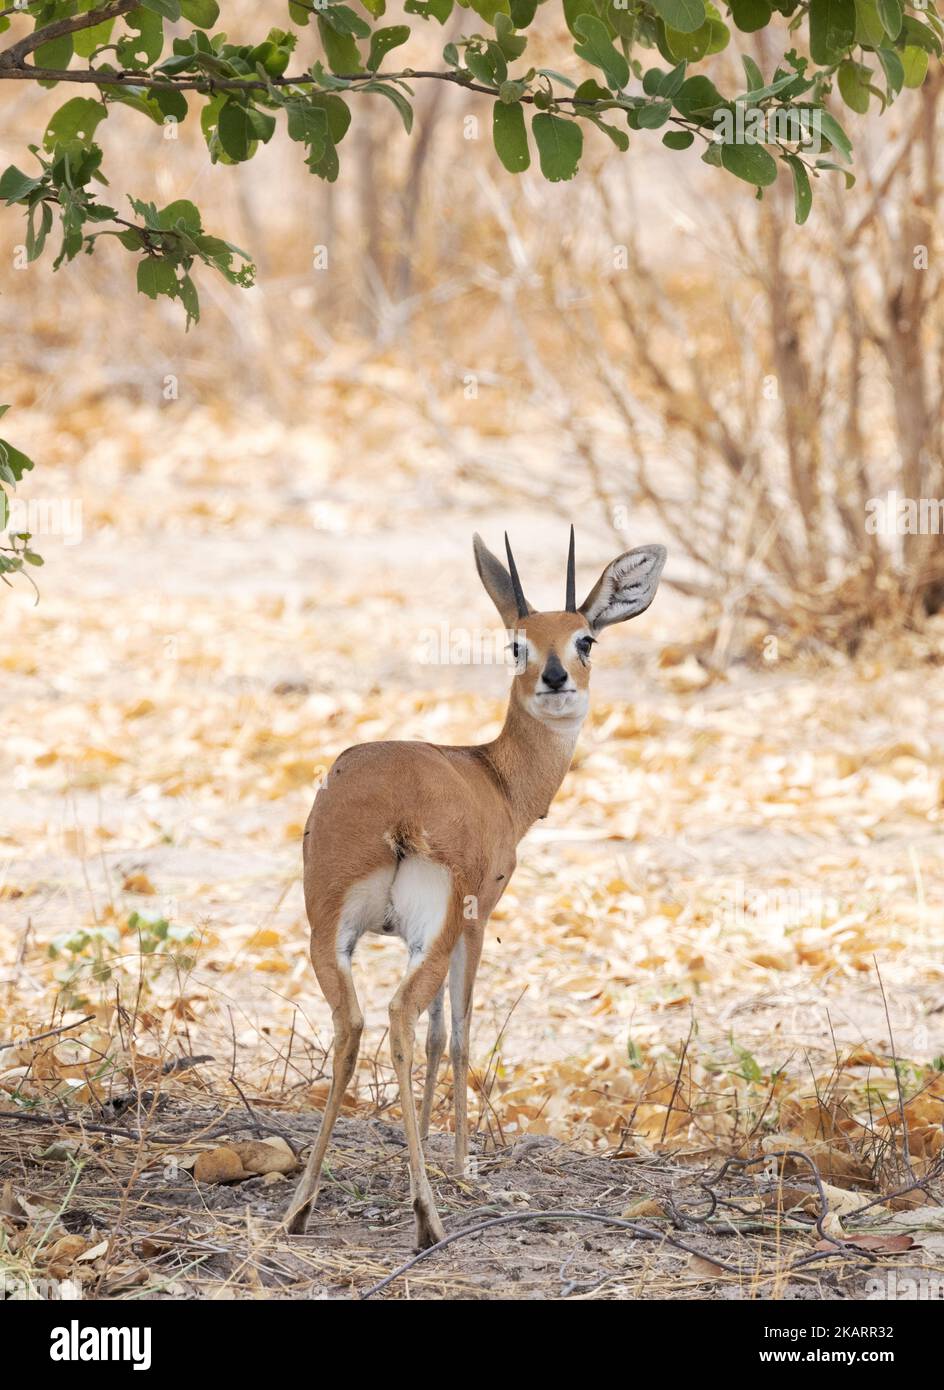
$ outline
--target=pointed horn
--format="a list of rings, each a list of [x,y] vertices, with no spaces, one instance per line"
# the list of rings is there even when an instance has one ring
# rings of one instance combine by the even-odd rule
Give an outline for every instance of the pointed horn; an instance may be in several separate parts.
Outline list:
[[[505,536],[505,543],[510,575],[512,583],[519,618],[524,618],[528,616],[528,606],[524,596],[508,537],[506,531]]]
[[[575,539],[574,526],[571,524],[567,569],[565,610],[569,612],[576,612],[575,569]]]

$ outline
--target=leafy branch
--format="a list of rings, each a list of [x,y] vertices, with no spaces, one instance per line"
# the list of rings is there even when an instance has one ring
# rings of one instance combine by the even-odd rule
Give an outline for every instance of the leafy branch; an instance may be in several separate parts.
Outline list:
[[[39,257],[57,212],[64,230],[57,266],[110,235],[138,257],[138,287],[150,297],[169,296],[184,304],[188,326],[200,313],[191,270],[198,259],[237,284],[252,283],[252,262],[238,247],[206,233],[193,203],[162,210],[132,200],[141,222],[131,225],[91,196],[90,184],[105,181],[95,129],[118,106],[129,107],[161,126],[176,125],[190,115],[190,100],[201,99],[199,122],[213,163],[242,164],[273,137],[281,117],[311,172],[330,182],[339,177],[339,146],[349,129],[351,97],[382,96],[412,132],[414,84],[439,81],[491,99],[494,150],[510,175],[530,169],[533,146],[544,178],[559,183],[578,174],[587,128],[594,128],[625,153],[635,132],[662,131],[663,145],[679,153],[702,140],[702,160],[749,183],[759,198],[784,169],[791,172],[798,223],[810,217],[815,179],[836,170],[851,184],[852,143],[828,105],[836,95],[858,114],[877,100],[884,111],[904,89],[924,82],[930,57],[940,57],[944,28],[932,0],[915,0],[915,14],[900,0],[726,0],[726,18],[712,0],[562,0],[575,64],[590,72],[580,82],[552,68],[526,67],[526,53],[542,0],[405,0],[409,16],[443,26],[457,4],[470,14],[470,31],[442,47],[443,68],[383,70],[386,59],[412,39],[411,24],[381,24],[386,0],[359,0],[359,8],[329,0],[288,0],[289,29],[271,29],[258,43],[232,43],[214,28],[221,14],[217,0],[37,0],[0,11],[0,31],[21,20],[34,26],[0,53],[0,80],[95,86],[97,97],[71,97],[50,121],[40,146],[30,146],[41,165],[35,178],[12,165],[0,179],[0,197],[26,210],[28,260]],[[699,67],[729,45],[733,31],[752,33],[776,24],[808,33],[809,57],[791,46],[769,76],[744,52],[745,89],[725,96]],[[300,38],[297,28],[316,40],[318,56],[299,72],[287,72]],[[652,52],[666,64],[648,64]]]
[[[42,566],[42,558],[30,548],[31,534],[25,530],[9,531],[11,512],[8,496],[4,488],[15,489],[25,472],[33,469],[33,461],[7,441],[0,438],[0,481],[4,486],[0,488],[0,571],[0,579],[9,586],[8,574],[23,573],[35,590],[36,586],[23,566],[28,565]],[[0,419],[7,412],[9,405],[0,405]]]

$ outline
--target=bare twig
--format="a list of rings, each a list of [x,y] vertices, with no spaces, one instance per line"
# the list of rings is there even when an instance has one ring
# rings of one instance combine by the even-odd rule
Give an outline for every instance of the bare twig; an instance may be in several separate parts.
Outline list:
[[[60,1035],[94,1020],[95,1014],[90,1014],[72,1023],[48,1030],[24,1039],[14,1040],[0,1044],[0,1050],[23,1046],[27,1046],[54,1036]]]

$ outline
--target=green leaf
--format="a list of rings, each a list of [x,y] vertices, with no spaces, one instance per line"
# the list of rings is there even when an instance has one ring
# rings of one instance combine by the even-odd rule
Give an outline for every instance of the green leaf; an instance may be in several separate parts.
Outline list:
[[[856,26],[855,37],[857,42],[875,48],[881,46],[885,41],[885,30],[878,9],[877,0],[855,0],[856,12]]]
[[[28,217],[26,242],[27,258],[30,263],[36,260],[41,254],[53,222],[52,206],[45,202],[40,205],[40,219],[38,228],[35,222],[36,207],[31,208]]]
[[[88,59],[99,47],[108,43],[116,20],[111,19],[87,29],[78,31],[72,35],[74,51],[77,56]]]
[[[550,182],[565,181],[573,178],[577,171],[583,147],[582,131],[576,122],[559,116],[541,112],[533,116],[532,129],[538,148],[542,174]]]
[[[507,80],[499,85],[499,99],[506,104],[511,104],[520,100],[527,90],[527,82],[520,80]]]
[[[177,294],[178,282],[174,265],[161,257],[149,256],[139,262],[137,270],[137,290],[153,300],[162,294],[173,298]]]
[[[761,70],[755,61],[748,54],[741,54],[741,60],[744,68],[746,80],[748,85],[748,90],[759,89],[764,85],[764,78]]]
[[[824,66],[833,64],[845,55],[855,41],[856,13],[854,0],[810,0],[809,19],[811,53],[815,62]]]
[[[349,35],[356,38],[364,38],[370,35],[370,26],[348,6],[343,4],[332,4],[320,9],[320,13],[327,25],[340,35]]]
[[[195,204],[188,200],[180,199],[173,202],[159,212],[157,222],[160,228],[169,230],[175,228],[179,223],[190,233],[200,233],[202,229],[201,215]]]
[[[726,144],[721,145],[721,162],[723,167],[739,178],[757,187],[765,187],[775,182],[777,175],[777,162],[762,145],[756,143]]]
[[[41,45],[35,50],[34,59],[36,67],[57,70],[64,70],[68,68],[74,51],[73,36],[71,32],[50,40]]]
[[[837,75],[839,91],[846,105],[858,114],[866,114],[869,108],[870,96],[869,86],[872,74],[868,67],[850,60],[844,60],[839,66]]]
[[[9,204],[18,201],[42,186],[42,180],[30,177],[21,171],[15,166],[11,165],[5,170],[0,178],[0,198]]]
[[[119,37],[115,56],[122,67],[136,69],[146,67],[160,58],[164,45],[163,18],[151,11],[139,7],[123,17],[125,24],[135,33]]]
[[[918,88],[922,85],[928,70],[929,60],[929,53],[923,48],[908,45],[904,48],[901,54],[901,59],[903,71],[903,83],[905,88]]]
[[[318,27],[321,40],[330,69],[333,73],[352,74],[363,70],[361,56],[355,40],[351,35],[339,33],[327,23],[323,14],[318,15]]]
[[[885,31],[892,40],[897,39],[902,29],[904,17],[901,0],[878,0],[878,13]]]
[[[467,7],[471,7],[488,24],[493,25],[498,12],[509,13],[510,8],[508,0],[467,0]]]
[[[340,143],[349,129],[351,122],[351,116],[350,111],[344,99],[336,94],[315,94],[309,100],[311,106],[324,111],[327,121],[330,137],[336,143]]]
[[[181,18],[181,0],[142,0],[142,6],[165,18],[175,21]]]
[[[6,480],[15,484],[20,481],[24,472],[32,470],[34,466],[34,462],[7,441],[0,439],[0,462],[3,462],[9,475]]]
[[[671,102],[666,100],[653,102],[638,109],[636,113],[636,121],[639,129],[658,129],[668,121],[672,108]]]
[[[287,111],[287,125],[289,137],[310,147],[311,156],[318,160],[323,156],[328,134],[327,118],[325,112],[306,103],[297,102],[290,105]]]
[[[901,58],[894,50],[886,48],[878,48],[877,55],[884,71],[890,94],[897,94],[902,90],[905,75],[904,68]]]
[[[676,109],[681,115],[698,120],[700,124],[711,125],[715,108],[726,104],[713,83],[706,77],[700,74],[686,79],[676,96],[674,102]]]
[[[57,145],[71,149],[90,148],[98,125],[107,115],[107,109],[102,102],[90,98],[74,97],[56,111],[46,127],[43,138],[43,146],[49,152]]]
[[[496,152],[504,168],[511,173],[519,173],[530,167],[530,157],[524,111],[520,102],[505,104],[500,100],[495,102],[493,110],[493,140]]]
[[[665,43],[668,54],[677,61],[684,60],[694,63],[698,62],[707,54],[712,35],[711,23],[706,20],[699,28],[691,33],[686,33],[665,27]]]
[[[737,28],[744,32],[755,32],[764,28],[769,24],[772,16],[772,9],[766,0],[731,0],[730,6],[732,17]]]
[[[669,26],[665,26],[665,43],[668,50],[675,59],[696,62],[706,55],[722,51],[727,45],[730,39],[730,32],[727,27],[721,20],[714,5],[709,2],[707,6],[707,17],[704,23],[691,34],[678,31]]]
[[[538,0],[510,0],[510,12],[512,21],[516,28],[521,29],[528,28],[533,21],[536,12]]]
[[[701,27],[706,18],[706,10],[704,0],[651,0],[652,6],[667,26],[681,33],[692,33]]]
[[[852,152],[852,144],[839,122],[826,109],[819,109],[818,119],[820,131],[847,162],[851,162]]]
[[[221,145],[226,154],[237,162],[245,160],[249,157],[251,143],[254,138],[248,108],[233,100],[226,100],[220,110],[217,127]]]
[[[602,70],[610,87],[619,91],[629,82],[629,68],[626,58],[614,46],[602,21],[590,15],[580,15],[575,22],[575,27],[581,42],[575,45],[574,51],[581,58]]]
[[[411,35],[411,31],[408,25],[399,25],[378,29],[372,35],[366,67],[371,71],[377,71],[387,53],[408,41]]]
[[[579,38],[576,28],[576,22],[583,15],[597,16],[597,10],[592,0],[563,0],[564,17],[568,28],[575,38]]]
[[[940,40],[932,29],[920,22],[910,15],[906,15],[903,20],[902,29],[898,39],[898,46],[918,46],[941,57],[942,48]]]
[[[216,0],[180,0],[180,6],[183,17],[196,26],[206,29],[214,26],[219,18],[220,8]]]
[[[407,133],[412,132],[413,110],[408,100],[398,88],[390,84],[377,81],[373,81],[363,85],[359,90],[381,94],[395,106],[399,112]]]
[[[250,128],[252,139],[266,143],[270,140],[276,128],[276,118],[272,116],[255,106],[250,106],[248,110]]]
[[[686,78],[687,66],[685,62],[680,62],[674,69],[663,75],[657,89],[657,94],[669,99],[673,98],[681,88]]]
[[[151,96],[163,117],[173,116],[178,122],[182,122],[188,114],[189,110],[185,93],[175,90],[158,88],[152,90]]]
[[[838,172],[842,174],[845,180],[846,190],[852,189],[856,181],[853,173],[832,161],[822,158],[818,158],[815,163],[816,169],[826,169]]]
[[[688,148],[693,144],[695,136],[691,131],[671,131],[664,134],[662,138],[662,143],[668,148],[673,150],[680,151]]]
[[[404,7],[406,13],[419,15],[425,18],[434,18],[443,26],[451,15],[454,5],[454,0],[406,0]]]
[[[786,74],[775,81],[750,90],[739,96],[737,100],[746,104],[757,104],[769,96],[776,95],[792,84],[795,79],[793,74]]]
[[[626,132],[603,121],[600,116],[592,112],[587,112],[583,116],[600,130],[618,147],[622,153],[629,149],[629,137]]]
[[[520,57],[527,47],[527,36],[515,32],[516,27],[511,18],[503,13],[498,13],[495,18],[496,39],[503,54],[508,61],[512,61]]]
[[[783,157],[792,170],[794,189],[795,220],[798,225],[803,225],[807,219],[811,210],[813,197],[811,184],[807,170],[801,159],[795,155],[784,155]]]
[[[537,74],[545,76],[571,90],[575,90],[578,84],[575,83],[563,74],[553,69],[545,67],[541,67],[536,69]]]
[[[156,100],[150,95],[145,95],[141,89],[133,90],[126,88],[116,88],[110,95],[109,101],[127,106],[145,115],[157,124],[162,124],[164,115]]]

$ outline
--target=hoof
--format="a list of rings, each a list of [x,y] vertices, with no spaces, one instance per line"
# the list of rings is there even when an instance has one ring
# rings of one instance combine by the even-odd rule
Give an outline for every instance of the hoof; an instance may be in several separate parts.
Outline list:
[[[286,1234],[293,1235],[302,1235],[306,1233],[310,1214],[310,1209],[307,1204],[296,1212],[289,1212],[283,1220],[283,1228]]]
[[[417,1253],[438,1243],[446,1237],[442,1224],[434,1210],[428,1211],[415,1204],[414,1209],[416,1217],[416,1243],[414,1248]]]

